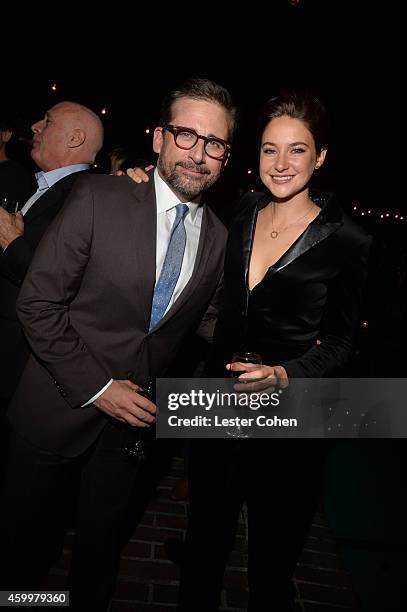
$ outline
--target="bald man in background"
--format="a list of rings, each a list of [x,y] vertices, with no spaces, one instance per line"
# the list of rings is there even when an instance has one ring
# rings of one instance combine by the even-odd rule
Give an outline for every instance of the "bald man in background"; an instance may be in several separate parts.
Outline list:
[[[16,314],[16,302],[20,288],[37,246],[46,230],[61,209],[77,178],[89,169],[103,143],[103,126],[98,116],[86,107],[76,103],[64,101],[56,105],[45,113],[44,118],[33,124],[32,130],[34,134],[31,154],[32,158],[42,171],[36,174],[38,189],[28,200],[17,215],[12,215],[0,208],[0,357],[0,444],[4,427],[4,413],[14,392],[29,354],[29,349]]]

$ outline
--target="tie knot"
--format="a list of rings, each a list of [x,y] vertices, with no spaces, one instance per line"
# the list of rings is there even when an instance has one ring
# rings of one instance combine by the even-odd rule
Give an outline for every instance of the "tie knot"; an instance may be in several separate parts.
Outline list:
[[[189,209],[188,205],[184,203],[181,203],[176,206],[176,221],[177,221],[184,218],[187,213]]]

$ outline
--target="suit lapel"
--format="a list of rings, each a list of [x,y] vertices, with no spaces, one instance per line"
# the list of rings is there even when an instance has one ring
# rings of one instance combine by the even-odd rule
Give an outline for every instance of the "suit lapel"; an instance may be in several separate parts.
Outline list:
[[[79,177],[84,172],[88,173],[88,171],[78,171],[80,172],[73,173],[59,180],[41,196],[34,203],[24,216],[24,222],[30,222],[43,214],[46,210],[60,202],[64,202],[63,193],[71,190],[73,184]]]
[[[133,190],[134,202],[130,209],[131,225],[131,231],[134,238],[133,250],[135,275],[137,273],[137,285],[139,289],[137,297],[137,310],[142,314],[142,326],[148,331],[152,300],[155,282],[156,262],[157,218],[156,198],[153,174],[150,172],[150,181],[139,185]]]

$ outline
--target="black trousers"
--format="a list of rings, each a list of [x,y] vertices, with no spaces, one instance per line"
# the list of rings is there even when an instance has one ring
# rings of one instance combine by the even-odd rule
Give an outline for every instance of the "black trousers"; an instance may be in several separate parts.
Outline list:
[[[73,502],[78,498],[75,527],[76,533],[68,585],[71,601],[71,609],[89,612],[105,612],[114,589],[121,551],[129,532],[129,511],[131,503],[139,498],[145,503],[148,496],[146,490],[151,480],[145,462],[137,462],[126,457],[121,448],[124,433],[122,425],[112,421],[108,423],[94,445],[78,458],[65,458],[35,447],[14,432],[11,439],[5,487],[1,504],[0,589],[29,589],[38,588],[52,564],[60,555],[65,530],[72,511]]]
[[[294,610],[292,577],[319,500],[322,469],[326,452],[325,440],[261,440],[197,440],[192,443],[189,470],[190,516],[185,546],[185,555],[181,570],[179,612],[213,612],[218,610],[225,566],[234,542],[238,517],[242,504],[246,500],[248,511],[248,553],[249,611],[275,610],[279,612]]]

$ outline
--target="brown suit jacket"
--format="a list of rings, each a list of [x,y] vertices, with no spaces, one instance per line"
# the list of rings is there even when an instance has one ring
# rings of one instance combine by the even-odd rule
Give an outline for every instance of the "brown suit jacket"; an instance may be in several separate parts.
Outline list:
[[[42,240],[21,290],[18,302],[18,313],[36,358],[31,356],[11,405],[10,420],[15,430],[38,446],[66,456],[77,456],[91,445],[106,423],[106,417],[93,405],[81,407],[111,379],[124,379],[128,371],[133,371],[136,382],[165,375],[186,335],[200,325],[202,333],[210,334],[222,281],[226,230],[213,213],[205,206],[197,256],[192,277],[183,292],[157,326],[150,333],[148,329],[155,278],[156,230],[156,212],[154,180],[136,186],[130,179],[99,175],[94,175],[78,180],[65,207]]]

